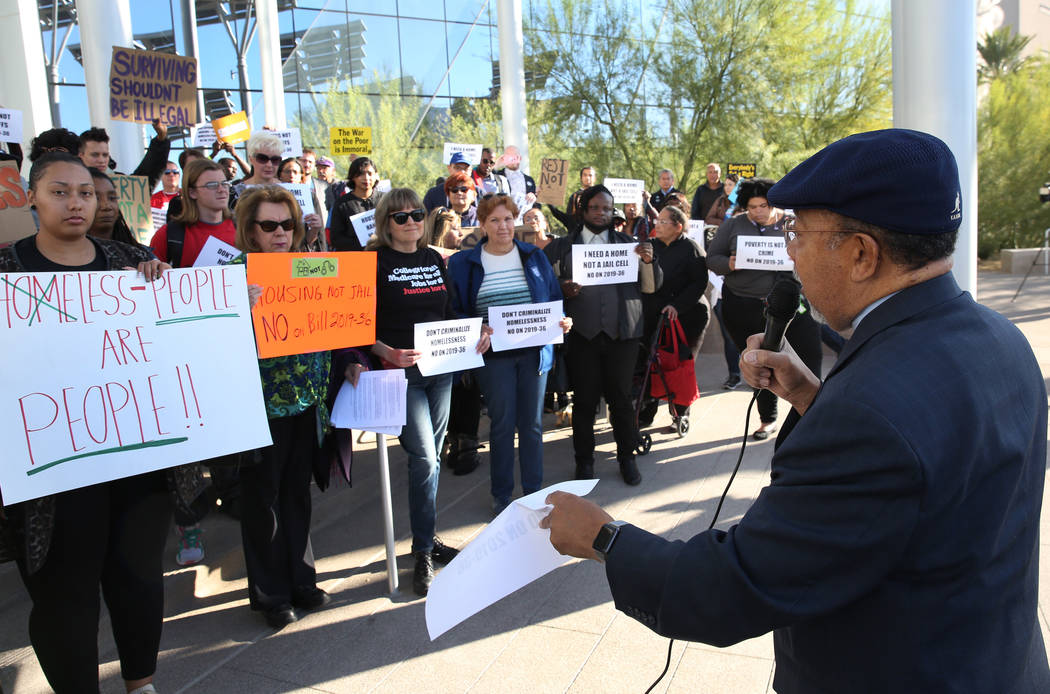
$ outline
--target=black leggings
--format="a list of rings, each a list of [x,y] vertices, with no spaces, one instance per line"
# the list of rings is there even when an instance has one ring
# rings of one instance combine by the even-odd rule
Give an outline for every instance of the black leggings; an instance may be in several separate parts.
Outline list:
[[[722,297],[722,309],[724,325],[730,334],[738,350],[742,353],[746,347],[747,337],[765,331],[764,303],[762,299],[743,297],[734,294],[727,288],[723,286]],[[786,332],[786,339],[794,350],[810,370],[819,378],[821,374],[822,351],[819,324],[813,319],[806,302],[807,312],[795,315]],[[777,418],[777,397],[769,390],[761,390],[758,396],[758,409],[761,423],[773,423]]]
[[[24,560],[19,559],[19,569],[33,604],[29,618],[30,640],[46,678],[56,694],[98,692],[98,622],[100,610],[99,585],[108,609],[124,680],[149,678],[155,671],[163,620],[163,580],[162,557],[172,515],[172,501],[166,488],[163,470],[57,494],[53,534],[46,560],[37,572],[28,576]]]

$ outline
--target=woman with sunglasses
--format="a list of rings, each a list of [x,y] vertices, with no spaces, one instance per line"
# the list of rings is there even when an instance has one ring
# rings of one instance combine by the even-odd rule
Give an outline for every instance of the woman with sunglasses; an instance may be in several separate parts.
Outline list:
[[[252,452],[253,464],[241,466],[241,528],[251,610],[261,611],[268,625],[277,630],[297,620],[295,609],[308,610],[318,609],[330,601],[328,594],[316,585],[316,574],[309,534],[311,515],[310,481],[316,470],[327,469],[318,437],[329,425],[329,414],[326,403],[331,359],[328,351],[258,359],[273,445]],[[244,253],[233,262],[246,262],[246,253],[284,253],[301,250],[305,239],[301,210],[290,192],[278,186],[263,186],[245,193],[236,209],[236,246]],[[249,297],[254,307],[263,289],[257,285],[248,285]],[[326,487],[327,477],[319,479],[319,486]]]
[[[358,157],[351,162],[348,174],[349,190],[334,202],[329,223],[331,242],[334,249],[340,251],[360,251],[363,247],[349,219],[355,215],[375,209],[382,194],[375,187],[379,180],[376,167],[369,157]]]
[[[230,186],[221,165],[209,159],[198,158],[187,163],[180,198],[183,204],[181,212],[166,225],[160,228],[150,241],[150,247],[158,258],[177,267],[192,267],[209,238],[213,236],[227,244],[234,245],[236,238],[235,230],[228,204]]]
[[[255,186],[279,183],[278,170],[283,159],[284,145],[280,138],[269,132],[257,132],[247,141],[246,146],[252,168],[251,175],[238,182],[234,182],[231,188],[229,200],[230,209],[234,209],[239,197]]]
[[[458,171],[449,175],[444,184],[444,188],[448,203],[448,207],[460,217],[461,227],[476,227],[478,224],[476,211],[477,193],[474,181],[469,173]]]
[[[409,507],[413,554],[415,561],[413,588],[418,595],[426,596],[434,573],[434,563],[447,564],[458,552],[436,538],[436,499],[439,476],[438,454],[441,450],[448,420],[452,373],[423,376],[415,365],[422,354],[414,348],[414,324],[457,318],[450,302],[444,263],[437,251],[428,247],[424,231],[425,214],[421,201],[414,191],[401,187],[385,194],[376,209],[376,229],[366,248],[377,252],[377,306],[376,339],[371,351],[385,368],[405,368],[408,382],[406,423],[400,436],[400,442],[408,457],[409,479]],[[483,334],[476,348],[479,353],[488,348],[488,336]]]

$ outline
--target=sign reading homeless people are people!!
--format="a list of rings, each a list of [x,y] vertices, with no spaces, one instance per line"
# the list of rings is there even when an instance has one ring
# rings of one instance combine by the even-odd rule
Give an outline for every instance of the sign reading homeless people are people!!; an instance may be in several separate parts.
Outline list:
[[[786,240],[780,235],[773,237],[751,236],[738,236],[735,260],[735,268],[739,270],[746,269],[783,271],[789,271],[794,269],[793,262],[786,252]]]
[[[212,120],[212,127],[217,138],[220,143],[227,143],[234,144],[248,140],[250,136],[250,129],[246,114],[243,110],[238,112]]]
[[[583,286],[634,282],[638,280],[639,257],[635,251],[637,244],[628,243],[616,244],[576,244],[572,246],[572,281]]]
[[[493,331],[491,342],[493,351],[498,351],[551,344],[561,344],[564,340],[564,334],[559,323],[564,316],[563,302],[559,300],[551,302],[497,306],[490,306],[488,310],[488,322]]]
[[[156,119],[168,127],[184,126],[189,127],[197,124],[197,60],[164,52],[139,50],[113,46],[110,76],[110,116],[113,120],[149,123]]]
[[[302,156],[302,146],[300,130],[296,127],[282,130],[261,130],[253,132],[252,135],[261,134],[269,134],[278,137],[282,142],[283,146],[283,150],[281,155],[283,159],[292,158],[297,158]]]
[[[244,267],[230,267],[169,270],[149,284],[135,271],[17,273],[0,275],[0,340],[8,364],[0,408],[5,453],[0,460],[0,487],[5,505],[81,487],[271,444],[251,327]]]
[[[148,244],[152,238],[154,231],[153,211],[150,204],[150,188],[148,178],[143,176],[132,176],[115,174],[110,176],[117,193],[119,207],[124,219],[135,235],[139,243]]]
[[[417,323],[414,327],[414,348],[423,354],[416,363],[421,375],[427,376],[471,369],[484,366],[483,356],[477,352],[477,344],[480,339],[482,318],[473,318],[423,323]]]
[[[330,154],[335,155],[348,155],[354,158],[362,156],[370,156],[372,152],[372,131],[370,127],[330,127]]]
[[[375,340],[376,284],[376,254],[372,252],[341,252],[333,253],[248,253],[248,283],[262,286],[262,295],[252,311],[259,357],[264,358],[373,344]]]
[[[568,161],[561,159],[550,159],[544,158],[541,163],[540,174],[537,184],[537,200],[542,203],[561,207],[564,203],[567,180]]]
[[[728,163],[726,167],[725,176],[736,174],[740,179],[749,178],[754,178],[757,174],[757,165],[754,163]]]
[[[27,195],[22,186],[18,169],[13,161],[2,161],[0,165],[0,243],[15,241],[36,234],[36,227],[30,209]]]
[[[21,144],[22,140],[22,111],[18,110],[4,109],[0,109],[0,142],[5,142]]]
[[[445,142],[443,149],[443,164],[448,165],[452,156],[456,152],[461,152],[472,166],[476,166],[480,163],[483,147],[481,144],[471,144],[451,143]]]

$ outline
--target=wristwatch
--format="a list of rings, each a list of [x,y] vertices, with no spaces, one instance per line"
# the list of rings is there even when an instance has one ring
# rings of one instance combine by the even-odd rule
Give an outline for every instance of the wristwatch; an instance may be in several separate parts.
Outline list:
[[[592,548],[598,553],[602,561],[605,561],[615,542],[621,527],[627,524],[627,521],[617,520],[603,525],[599,531],[592,544]]]

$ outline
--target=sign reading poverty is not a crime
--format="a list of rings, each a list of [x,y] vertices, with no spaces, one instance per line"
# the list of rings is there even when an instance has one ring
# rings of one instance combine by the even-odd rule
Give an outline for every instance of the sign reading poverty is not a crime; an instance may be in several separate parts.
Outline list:
[[[168,53],[139,50],[113,46],[110,75],[110,117],[114,120],[148,123],[156,119],[166,126],[194,126],[197,122],[197,60]]]
[[[794,269],[793,263],[786,250],[786,240],[782,237],[738,236],[735,263],[736,270],[749,269],[762,270],[789,271]]]
[[[151,284],[133,271],[0,274],[0,341],[9,364],[0,401],[0,425],[6,450],[0,461],[0,487],[6,504],[270,444],[270,440],[251,328],[243,267],[169,270]]]

